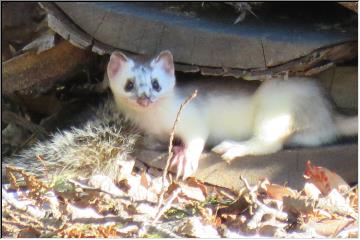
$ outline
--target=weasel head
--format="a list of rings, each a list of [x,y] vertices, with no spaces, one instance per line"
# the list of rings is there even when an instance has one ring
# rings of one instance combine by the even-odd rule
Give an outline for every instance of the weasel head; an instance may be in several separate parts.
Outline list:
[[[107,68],[107,72],[111,89],[115,98],[121,101],[129,107],[136,109],[142,109],[150,107],[155,104],[169,93],[173,91],[175,84],[175,77],[173,57],[170,51],[162,51],[159,55],[154,58],[142,63],[128,57],[122,53],[117,51],[112,53]]]

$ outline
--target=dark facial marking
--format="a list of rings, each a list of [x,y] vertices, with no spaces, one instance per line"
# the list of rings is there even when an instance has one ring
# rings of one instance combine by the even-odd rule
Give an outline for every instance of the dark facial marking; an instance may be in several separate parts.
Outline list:
[[[157,79],[153,79],[152,82],[152,86],[155,91],[159,92],[161,89],[161,88]]]
[[[134,86],[133,80],[132,79],[128,79],[125,85],[124,90],[127,92],[131,92],[129,91],[133,90]]]

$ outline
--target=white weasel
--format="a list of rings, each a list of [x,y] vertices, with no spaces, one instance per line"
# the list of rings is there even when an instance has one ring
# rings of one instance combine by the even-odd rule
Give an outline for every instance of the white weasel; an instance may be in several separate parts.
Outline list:
[[[340,135],[357,135],[357,117],[344,117],[334,112],[316,84],[315,80],[302,78],[292,78],[287,80],[275,79],[267,80],[256,90],[242,89],[238,90],[234,84],[223,89],[220,82],[215,86],[205,91],[199,88],[198,97],[187,106],[183,111],[175,133],[181,140],[183,144],[182,149],[176,151],[172,164],[177,167],[177,173],[185,178],[193,174],[197,169],[200,156],[206,144],[219,144],[211,150],[222,155],[225,160],[230,161],[240,156],[269,154],[281,150],[285,144],[295,144],[307,146],[315,146],[333,141]],[[120,52],[114,52],[111,56],[107,68],[109,83],[119,110],[128,118],[149,134],[167,140],[180,105],[190,93],[189,88],[175,87],[175,78],[173,57],[170,51],[163,51],[156,57],[147,61],[140,62],[136,59],[132,59]]]

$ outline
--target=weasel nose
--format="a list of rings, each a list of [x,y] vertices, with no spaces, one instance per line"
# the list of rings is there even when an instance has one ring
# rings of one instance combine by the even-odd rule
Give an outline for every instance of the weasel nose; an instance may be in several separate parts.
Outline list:
[[[150,98],[145,95],[147,94],[143,94],[142,96],[137,99],[137,102],[140,106],[145,107],[149,106],[151,102]]]

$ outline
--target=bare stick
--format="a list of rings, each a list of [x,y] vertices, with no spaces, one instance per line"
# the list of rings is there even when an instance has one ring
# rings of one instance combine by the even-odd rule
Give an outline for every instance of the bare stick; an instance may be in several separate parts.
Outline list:
[[[160,209],[160,210],[155,217],[153,223],[156,223],[160,218],[166,210],[170,209],[172,203],[181,191],[181,188],[180,187],[176,189],[169,198],[167,202],[166,203],[163,208]]]
[[[173,141],[177,124],[180,118],[180,115],[184,107],[192,100],[197,96],[197,90],[195,90],[192,94],[192,95],[187,98],[181,105],[177,113],[176,118],[174,122],[170,136],[168,151],[168,156],[165,167],[163,172],[162,181],[162,189],[161,193],[159,197],[159,201],[157,209],[157,213],[156,216],[159,214],[160,208],[162,204],[165,192],[166,192],[165,187],[166,176],[167,176],[170,165],[171,158],[173,157],[172,148],[173,150]]]
[[[197,90],[195,90],[192,95],[187,98],[181,105],[178,112],[177,113],[176,118],[174,122],[170,136],[168,151],[168,157],[164,170],[162,178],[163,187],[164,186],[166,178],[170,164],[171,159],[173,155],[172,151],[173,147],[173,141],[177,124],[180,119],[180,115],[184,107],[192,100],[197,96]]]

